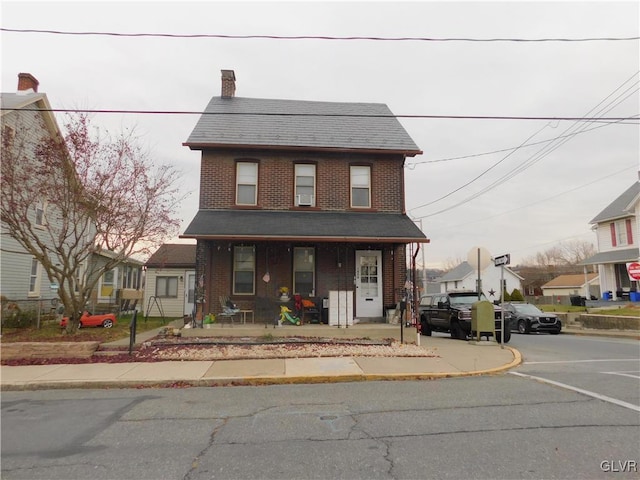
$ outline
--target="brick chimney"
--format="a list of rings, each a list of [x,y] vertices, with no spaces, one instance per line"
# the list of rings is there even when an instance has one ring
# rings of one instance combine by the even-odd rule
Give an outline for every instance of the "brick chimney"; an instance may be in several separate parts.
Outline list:
[[[222,75],[222,79],[221,98],[233,98],[235,95],[236,86],[235,88],[235,74],[233,70],[221,70]]]
[[[19,79],[18,84],[18,91],[32,90],[36,93],[38,90],[39,81],[35,77],[28,73],[19,73],[18,76]]]

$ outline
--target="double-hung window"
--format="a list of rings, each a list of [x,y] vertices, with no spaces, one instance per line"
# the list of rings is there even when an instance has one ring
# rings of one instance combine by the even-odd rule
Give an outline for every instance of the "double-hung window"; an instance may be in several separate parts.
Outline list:
[[[233,294],[240,294],[253,295],[255,291],[255,286],[254,282],[255,276],[255,246],[234,246],[233,273]]]
[[[294,274],[293,283],[294,293],[298,293],[305,296],[314,296],[315,290],[314,283],[315,261],[314,248],[308,247],[294,247],[294,265],[293,263]]]
[[[236,165],[236,205],[257,205],[258,166],[258,164],[254,162],[238,162]]]
[[[633,234],[632,230],[631,219],[625,219],[623,220],[619,220],[610,224],[611,236],[611,242],[613,247],[620,246],[633,245]]]
[[[29,285],[28,296],[38,296],[40,292],[40,264],[34,257],[31,261],[31,266],[29,280]]]
[[[295,164],[295,206],[315,206],[315,189],[316,167],[312,164]]]
[[[371,208],[371,168],[368,166],[351,166],[350,169],[351,197],[351,207],[358,208]]]

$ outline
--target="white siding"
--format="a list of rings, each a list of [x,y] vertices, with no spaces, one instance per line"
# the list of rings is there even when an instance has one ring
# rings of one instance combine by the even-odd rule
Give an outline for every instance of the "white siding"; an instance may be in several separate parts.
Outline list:
[[[165,317],[175,319],[183,317],[184,307],[186,270],[183,268],[172,269],[168,268],[163,269],[149,268],[146,273],[144,295],[144,309],[143,314],[146,315],[149,309],[149,305],[151,305],[149,316],[159,316],[158,308],[154,304],[152,297],[155,297],[156,291],[156,278],[159,276],[173,276],[178,277],[178,286],[176,298],[158,298],[158,304],[162,307]]]

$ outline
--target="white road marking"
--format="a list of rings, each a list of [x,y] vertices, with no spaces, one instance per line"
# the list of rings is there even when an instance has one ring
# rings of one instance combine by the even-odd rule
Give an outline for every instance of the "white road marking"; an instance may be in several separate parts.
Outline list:
[[[638,363],[640,362],[640,360],[636,359],[595,359],[591,360],[576,360],[554,361],[541,361],[523,362],[523,365],[551,364],[558,364],[579,363],[602,362],[621,362],[632,361]]]
[[[640,379],[640,372],[636,372],[634,371],[632,372],[602,372],[600,373],[606,374],[623,376],[638,379]]]
[[[508,372],[510,374],[538,381],[556,386],[592,397],[597,399],[630,409],[635,411],[640,412],[640,406],[629,403],[596,393],[551,380],[540,377],[519,373],[521,372]]]

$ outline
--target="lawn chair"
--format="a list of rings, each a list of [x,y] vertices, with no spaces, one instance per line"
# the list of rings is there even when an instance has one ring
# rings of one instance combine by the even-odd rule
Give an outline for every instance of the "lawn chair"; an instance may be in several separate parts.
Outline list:
[[[222,318],[229,318],[232,326],[236,315],[240,314],[240,309],[230,300],[228,296],[220,296],[219,299],[222,310],[223,311],[216,316],[220,319],[220,323],[222,324]]]

